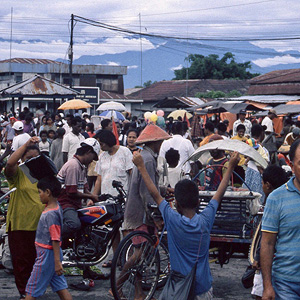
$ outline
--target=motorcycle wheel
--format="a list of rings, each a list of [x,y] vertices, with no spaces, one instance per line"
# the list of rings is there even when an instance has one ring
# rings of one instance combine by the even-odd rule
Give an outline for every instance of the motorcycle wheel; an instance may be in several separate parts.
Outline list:
[[[125,299],[130,300],[135,298],[135,294],[141,292],[144,294],[145,300],[150,300],[154,294],[158,284],[160,276],[160,260],[159,251],[157,251],[156,242],[149,234],[141,231],[137,231],[131,233],[124,238],[121,242],[113,257],[111,271],[111,286],[113,295],[116,300],[120,300]]]

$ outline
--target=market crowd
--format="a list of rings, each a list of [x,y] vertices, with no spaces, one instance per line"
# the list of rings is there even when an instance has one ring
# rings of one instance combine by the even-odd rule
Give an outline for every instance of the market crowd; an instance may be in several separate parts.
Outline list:
[[[59,224],[49,225],[49,238],[60,241],[75,234],[81,225],[76,211],[84,205],[93,205],[101,194],[117,195],[117,191],[112,186],[112,180],[119,180],[127,193],[123,229],[127,231],[136,230],[152,232],[156,225],[145,204],[157,202],[167,227],[171,267],[185,275],[193,264],[192,258],[197,254],[199,240],[196,232],[202,235],[201,253],[197,267],[196,299],[212,299],[212,281],[208,261],[209,235],[217,209],[228,184],[238,188],[248,187],[261,194],[260,205],[265,208],[260,230],[261,240],[253,266],[256,271],[252,293],[258,299],[300,299],[300,249],[298,243],[300,227],[300,147],[300,121],[285,116],[281,132],[275,133],[273,121],[278,117],[274,109],[269,110],[268,115],[260,119],[251,116],[242,109],[233,125],[227,120],[219,120],[218,116],[206,117],[196,115],[191,120],[185,115],[166,118],[163,111],[146,114],[141,118],[127,116],[123,121],[103,119],[98,124],[87,112],[77,111],[73,114],[58,113],[52,114],[37,107],[34,113],[25,107],[19,114],[3,112],[0,121],[2,155],[0,161],[10,188],[17,187],[17,191],[11,194],[7,217],[6,228],[16,284],[21,298],[34,299],[42,295],[46,289],[35,289],[31,276],[36,270],[35,258],[44,248],[54,250],[51,245],[46,246],[37,240],[40,233],[38,225],[47,209],[40,199],[45,191],[50,191],[47,199],[52,203],[57,198],[61,212]],[[58,194],[49,188],[30,182],[18,164],[41,154],[48,156],[54,163],[58,171],[57,178],[62,187]],[[208,157],[195,161],[187,161],[197,148],[221,140],[244,143],[253,148],[269,166],[265,169],[250,156],[235,153],[230,157],[229,151],[210,148]],[[197,214],[198,190],[217,190],[214,198],[202,213]],[[61,299],[71,299],[64,283],[54,284],[52,280],[61,270],[54,267],[53,278],[43,279],[45,287],[50,283],[54,292],[58,292]],[[163,199],[175,193],[176,209],[171,209]],[[97,279],[93,271],[88,268],[83,270],[83,277]],[[120,233],[114,240],[112,247],[115,252],[121,238]],[[176,238],[176,232],[184,239],[184,244]],[[228,175],[234,171],[239,176],[233,175],[233,183]],[[110,267],[112,261],[106,261],[104,267]],[[142,299],[143,295],[136,295],[136,299]]]

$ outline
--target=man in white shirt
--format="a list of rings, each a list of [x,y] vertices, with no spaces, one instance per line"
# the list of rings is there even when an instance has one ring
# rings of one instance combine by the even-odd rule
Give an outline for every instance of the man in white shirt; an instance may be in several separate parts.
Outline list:
[[[25,133],[23,132],[24,126],[23,122],[19,121],[17,121],[13,124],[12,128],[14,129],[15,133],[15,137],[14,137],[12,142],[12,146],[11,150],[14,151],[15,151],[27,142],[31,137],[28,133]]]
[[[81,134],[82,122],[81,118],[77,117],[71,120],[72,131],[67,134],[64,135],[62,146],[63,157],[64,163],[66,162],[73,157],[76,152],[76,151],[80,146],[81,142],[85,140],[84,136]]]
[[[71,125],[72,119],[75,117],[71,114],[67,114],[69,115],[66,115],[66,122],[63,126],[63,127],[65,130],[65,134],[67,134],[72,131],[72,127]]]
[[[250,137],[251,133],[251,131],[252,123],[248,120],[246,118],[246,110],[241,110],[239,113],[239,119],[234,122],[233,127],[233,132],[232,136],[238,135],[237,134],[237,127],[239,124],[243,124],[245,127],[245,135],[249,137]]]
[[[274,109],[270,109],[268,113],[268,117],[267,115],[263,120],[261,124],[262,126],[266,126],[265,132],[266,134],[270,134],[270,133],[274,132],[273,121],[274,118],[277,118],[277,115],[275,110]]]
[[[165,140],[162,144],[160,149],[159,156],[165,158],[165,155],[167,151],[171,148],[172,148],[179,151],[180,158],[179,160],[178,167],[181,166],[185,174],[190,174],[191,172],[191,166],[190,162],[188,162],[183,165],[183,164],[190,156],[195,150],[190,140],[186,139],[182,136],[183,132],[183,126],[182,122],[175,122],[174,124],[173,122],[172,130],[173,134],[171,139]]]

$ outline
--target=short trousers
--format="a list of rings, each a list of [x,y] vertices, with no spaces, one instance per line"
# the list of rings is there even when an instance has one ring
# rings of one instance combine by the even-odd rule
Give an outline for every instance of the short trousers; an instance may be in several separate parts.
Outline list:
[[[252,289],[251,294],[257,296],[262,297],[263,293],[263,283],[262,274],[258,269],[255,274],[253,284],[254,284]]]
[[[291,282],[280,279],[277,278],[273,276],[272,280],[272,284],[276,295],[275,299],[278,300],[299,300],[300,298],[300,286],[299,282]]]
[[[213,288],[211,287],[208,291],[202,294],[198,295],[195,296],[194,300],[209,300],[213,299]]]
[[[152,234],[157,235],[157,231],[158,232],[156,227],[153,227],[143,224],[142,225],[135,229],[134,232],[137,231],[142,231],[148,233],[152,235]],[[132,242],[134,246],[138,246],[147,241],[146,238],[139,236],[132,238]]]
[[[42,296],[45,292],[50,283],[53,293],[68,288],[66,280],[63,275],[59,276],[55,273],[54,254],[53,249],[47,249],[37,246],[36,249],[37,253],[37,257],[34,264],[32,272],[27,284],[26,289],[26,293],[33,297],[38,297]],[[62,251],[60,248],[60,255],[62,260]]]

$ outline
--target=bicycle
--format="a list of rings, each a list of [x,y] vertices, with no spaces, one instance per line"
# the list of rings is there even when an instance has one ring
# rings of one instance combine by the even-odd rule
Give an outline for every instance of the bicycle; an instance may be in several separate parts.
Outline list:
[[[165,227],[158,235],[154,233],[147,233],[143,231],[135,231],[127,235],[121,242],[112,260],[111,275],[111,286],[113,295],[115,299],[120,300],[126,299],[128,300],[133,299],[138,295],[142,295],[146,291],[145,299],[147,300],[152,298],[157,288],[160,288],[164,286],[170,271],[169,252],[164,234],[165,232]],[[156,205],[151,205],[149,208],[155,211],[159,210]]]

